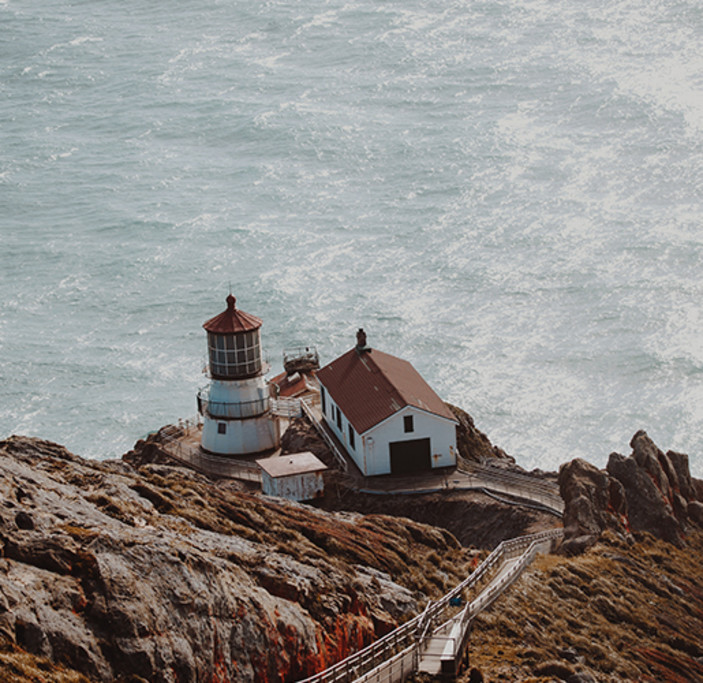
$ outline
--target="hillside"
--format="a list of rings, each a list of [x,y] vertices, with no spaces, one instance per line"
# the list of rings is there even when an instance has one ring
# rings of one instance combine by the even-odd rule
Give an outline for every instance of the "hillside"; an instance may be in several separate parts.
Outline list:
[[[136,470],[126,462],[99,462],[80,459],[56,444],[14,436],[0,444],[1,533],[0,586],[0,633],[6,645],[1,664],[12,680],[36,680],[31,667],[49,667],[48,660],[81,672],[90,680],[209,681],[290,681],[325,667],[416,613],[430,597],[437,597],[464,575],[470,556],[449,532],[403,519],[381,515],[334,514],[249,493],[235,483],[213,482],[186,469],[148,464]],[[22,651],[44,658],[32,664]]]
[[[454,490],[409,496],[366,495],[355,492],[333,474],[320,508],[263,497],[239,482],[215,482],[189,470],[166,464],[155,440],[142,444],[126,460],[100,462],[81,459],[57,444],[25,437],[12,437],[0,443],[0,544],[0,680],[75,682],[290,682],[322,669],[404,622],[461,580],[498,540],[558,525],[555,516],[475,492]],[[690,478],[686,455],[661,452],[642,431],[633,436],[631,456],[611,455],[607,471],[577,460],[563,465],[557,478],[565,504],[565,541],[560,555],[541,556],[495,605],[475,619],[470,642],[471,664],[464,681],[692,681],[703,680],[703,571],[702,483]],[[515,464],[483,436],[477,443],[485,457],[498,457],[506,468]],[[314,438],[299,431],[296,443]]]
[[[686,548],[682,549],[647,534],[640,534],[633,545],[624,542],[611,532],[607,532],[584,554],[568,558],[561,555],[541,556],[491,610],[479,616],[471,629],[471,666],[482,672],[486,681],[545,681],[564,680],[573,683],[636,681],[683,683],[703,680],[703,568],[703,533],[691,530],[688,535]]]

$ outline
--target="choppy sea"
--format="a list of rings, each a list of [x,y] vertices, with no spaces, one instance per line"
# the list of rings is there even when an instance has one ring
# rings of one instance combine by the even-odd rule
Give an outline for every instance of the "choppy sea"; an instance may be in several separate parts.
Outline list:
[[[697,0],[495,0],[431,3],[414,0],[203,0],[46,3],[35,0],[0,0],[0,438],[17,432],[52,439],[92,459],[119,456],[145,433],[194,413],[206,343],[202,322],[223,310],[230,287],[242,309],[263,318],[262,336],[274,372],[279,369],[284,346],[314,344],[325,363],[352,346],[357,327],[365,327],[371,345],[411,361],[442,397],[470,411],[480,429],[527,467],[553,468],[578,455],[602,467],[612,450],[627,454],[633,432],[644,428],[660,447],[689,453],[694,473],[703,477],[703,5]]]

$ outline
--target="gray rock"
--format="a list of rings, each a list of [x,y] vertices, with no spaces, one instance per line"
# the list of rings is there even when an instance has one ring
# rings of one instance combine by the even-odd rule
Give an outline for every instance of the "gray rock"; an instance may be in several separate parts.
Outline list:
[[[396,583],[396,577],[416,562],[415,549],[425,547],[424,554],[447,551],[447,535],[405,519],[336,515],[308,507],[262,498],[240,491],[234,483],[216,483],[184,469],[145,464],[135,467],[80,460],[61,447],[41,440],[15,437],[0,442],[0,497],[16,507],[0,506],[0,631],[27,651],[62,662],[97,681],[144,679],[156,683],[214,680],[300,680],[366,644],[419,610],[428,597]]]

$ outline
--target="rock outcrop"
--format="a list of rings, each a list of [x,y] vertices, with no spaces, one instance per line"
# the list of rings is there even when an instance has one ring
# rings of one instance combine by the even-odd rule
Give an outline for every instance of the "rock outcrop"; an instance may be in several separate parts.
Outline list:
[[[581,552],[595,543],[605,529],[611,529],[616,533],[630,540],[626,495],[623,486],[606,472],[581,459],[576,459],[560,467],[559,475],[560,493],[565,502],[565,507],[563,520],[565,533],[562,549],[569,555]]]
[[[631,542],[633,533],[645,532],[679,546],[684,545],[687,528],[690,524],[703,527],[703,505],[699,497],[699,483],[691,477],[687,455],[669,451],[665,455],[643,431],[637,431],[630,443],[632,452],[629,458],[615,452],[610,455],[606,470],[600,470],[585,461],[577,459],[562,466],[559,472],[560,493],[565,502],[564,522],[565,530],[564,551],[568,553],[580,552],[596,542],[603,531],[607,529]]]
[[[635,531],[645,531],[679,546],[683,545],[686,529],[689,522],[688,503],[696,504],[687,455],[670,451],[665,454],[657,447],[644,431],[638,431],[631,440],[632,455],[627,458],[614,452],[610,455],[607,467],[608,473],[622,484],[626,492],[628,513],[631,528]]]
[[[312,452],[330,468],[336,468],[337,464],[328,447],[321,437],[307,419],[301,418],[295,418],[290,421],[289,426],[282,436],[281,443],[282,453],[294,453],[306,451]]]
[[[136,470],[126,462],[83,461],[56,444],[14,436],[0,443],[0,641],[80,672],[92,681],[145,680],[157,682],[216,681],[291,681],[307,676],[366,644],[417,612],[430,596],[438,596],[464,576],[467,556],[450,533],[407,520],[378,515],[334,514],[237,490],[231,483],[215,483],[187,469],[150,464]]]
[[[457,430],[457,448],[460,456],[466,460],[482,463],[498,460],[513,464],[515,463],[515,459],[497,446],[493,445],[488,437],[476,427],[473,418],[468,413],[454,405],[446,403],[447,407],[451,410],[459,423]]]

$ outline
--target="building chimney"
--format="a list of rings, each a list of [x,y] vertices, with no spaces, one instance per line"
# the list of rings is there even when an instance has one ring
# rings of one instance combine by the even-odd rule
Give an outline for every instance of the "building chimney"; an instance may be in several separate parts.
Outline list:
[[[356,335],[357,341],[356,350],[359,354],[370,351],[371,349],[367,344],[367,337],[365,332],[363,328],[359,328]]]

